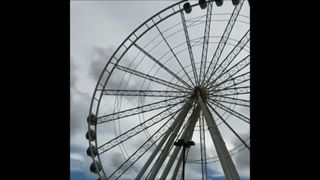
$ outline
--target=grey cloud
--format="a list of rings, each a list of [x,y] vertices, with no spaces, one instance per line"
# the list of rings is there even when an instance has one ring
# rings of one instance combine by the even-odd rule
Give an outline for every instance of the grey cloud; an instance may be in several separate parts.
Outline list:
[[[237,155],[236,156],[236,163],[237,165],[241,170],[250,168],[250,154],[249,150],[245,149],[242,151]]]
[[[188,158],[189,159],[196,160],[200,159],[200,144],[195,144],[197,145],[193,146],[189,149]]]
[[[76,85],[79,79],[76,72],[78,71],[78,66],[75,62],[73,57],[71,57],[70,72],[70,89],[71,97],[70,102],[71,100],[70,109],[70,134],[73,135],[77,133],[85,133],[86,122],[85,119],[88,111],[90,100],[90,98],[88,94],[82,92],[77,89]],[[75,96],[76,96],[80,97],[76,99]]]
[[[105,48],[99,47],[93,47],[92,54],[93,58],[89,66],[89,75],[97,81],[98,80],[103,69],[107,63],[114,52],[115,49],[112,47]]]
[[[86,118],[88,114],[90,102],[91,102],[91,98],[90,95],[84,92],[79,91],[75,86],[71,86],[70,93],[71,93],[70,104],[70,132],[71,136],[77,134],[75,133],[80,133],[84,134],[86,130],[87,123]]]
[[[115,168],[117,168],[121,166],[124,161],[123,159],[123,155],[120,153],[117,153],[113,154],[113,155],[111,159],[111,165]],[[124,164],[123,168],[127,168],[129,166],[125,165]]]
[[[168,1],[142,1],[144,2],[138,1],[124,1],[126,2],[121,1],[117,2],[117,1],[112,2],[114,3],[107,4],[100,6],[102,10],[106,13],[105,15],[109,17],[115,21],[116,23],[126,27],[127,31],[131,32],[148,18],[155,14],[159,11],[172,4],[172,2]],[[122,12],[127,12],[125,13],[119,13],[119,9]],[[143,13],[136,13],[140,11],[143,10]]]
[[[89,74],[94,80],[96,82],[98,81],[103,69],[116,49],[114,47],[110,46],[108,48],[98,47],[93,47],[92,52],[92,58],[93,58],[89,66]],[[108,82],[108,87],[115,88],[117,88],[119,85],[119,78],[116,77],[118,76],[112,76]],[[126,64],[130,63],[128,62],[130,61],[125,58],[120,61],[123,62]],[[132,87],[130,86],[126,88],[129,89],[138,89],[138,87]],[[133,98],[128,98],[131,99]]]
[[[70,62],[71,62],[70,67],[70,86],[71,88],[75,88],[75,86],[78,80],[78,77],[76,76],[76,72],[78,68],[76,64],[75,64],[73,59],[74,59],[72,56]]]
[[[81,132],[85,133],[86,129],[86,117],[88,113],[89,105],[90,102],[85,103],[80,101],[71,101],[70,114],[70,131],[71,135]]]
[[[120,159],[122,159],[122,155],[120,153],[115,153],[112,157],[111,159],[111,163],[114,167],[118,167],[124,162]]]
[[[75,77],[75,75],[73,72],[70,76],[70,87],[73,88],[74,88],[76,83],[78,79],[76,75]]]
[[[250,151],[246,148],[244,149],[235,155],[235,160],[236,166],[242,170],[250,168]],[[244,140],[245,140],[249,137],[249,133],[245,133],[247,134],[239,134],[240,137]],[[240,144],[240,140],[237,138],[233,140],[233,144],[236,146],[238,146]],[[249,145],[250,147],[250,143],[246,143]]]
[[[241,114],[246,115],[244,116],[249,117],[250,113],[250,109],[249,108],[240,106],[239,110]]]
[[[92,54],[93,59],[90,64],[89,67],[89,75],[97,82],[105,66],[116,49],[110,45],[108,48],[98,47],[93,47]],[[123,74],[118,73],[120,74],[116,74],[116,76],[112,76],[108,82],[108,87],[118,88],[120,80],[119,78],[122,78]],[[134,82],[129,84],[126,88],[127,89],[140,89],[139,84],[136,80],[130,79],[130,82]],[[134,66],[131,61],[127,58],[123,57],[121,61],[121,64],[125,66],[130,64]],[[114,73],[116,73],[115,70]]]
[[[73,171],[80,171],[86,173],[88,176],[93,177],[97,177],[91,172],[90,171],[90,165],[92,162],[91,158],[84,153],[85,151],[86,153],[86,148],[85,148],[81,146],[71,146],[70,150],[71,149],[70,153],[73,154],[77,154],[77,155],[82,157],[83,159],[84,160],[79,160],[70,158],[70,170]]]

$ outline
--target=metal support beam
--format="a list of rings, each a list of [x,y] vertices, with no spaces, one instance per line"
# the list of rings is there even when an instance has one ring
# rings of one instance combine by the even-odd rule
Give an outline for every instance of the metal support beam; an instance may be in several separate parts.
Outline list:
[[[214,84],[217,79],[219,79],[219,76],[221,76],[236,58],[249,41],[250,39],[250,28],[246,33],[236,45],[229,53],[224,59],[218,66],[207,80],[206,83],[208,83],[213,76],[213,75],[218,74],[218,77],[215,78],[211,84]]]
[[[194,98],[190,98],[184,105],[181,110],[176,119],[172,124],[170,128],[169,128],[164,136],[159,143],[156,148],[150,156],[139,173],[136,177],[135,180],[140,180],[147,169],[156,156],[163,145],[171,133],[177,133],[177,129],[178,131],[182,123],[188,112],[192,106]],[[159,166],[159,165],[156,161],[155,165]],[[171,135],[168,141],[173,137]]]
[[[246,148],[250,150],[250,148],[246,143],[239,135],[224,119],[209,103],[209,106],[216,114],[225,124],[237,137],[243,144]]]
[[[182,90],[184,91],[189,89],[187,88],[173,83],[156,77],[151,75],[140,72],[136,70],[131,69],[127,67],[122,66],[118,64],[118,65],[115,66],[115,68],[126,73],[128,73],[144,79],[160,84],[165,86],[170,87],[177,90]]]
[[[184,91],[168,91],[158,90],[131,90],[113,89],[103,89],[105,90],[101,90],[103,94],[103,95],[122,96],[138,96],[157,97],[184,97],[191,93],[190,92]]]
[[[183,122],[192,106],[194,98],[190,98],[182,108],[181,112],[179,114],[176,119],[177,123],[175,127],[174,125],[174,129],[171,134],[159,158],[155,163],[151,173],[149,177],[149,179],[155,179],[157,174],[166,158],[169,152],[170,148],[173,144],[175,138],[180,129]]]
[[[203,115],[201,115],[199,120],[200,136],[200,140],[201,160],[202,180],[206,180],[207,178],[207,166],[206,149],[205,132],[204,119]]]
[[[200,92],[198,92],[198,101],[208,126],[209,131],[219,158],[226,178],[228,180],[240,180],[239,174],[238,173],[232,160],[228,150],[223,140],[219,130],[213,118],[213,117],[204,101],[203,100],[200,94]]]
[[[133,43],[134,46],[141,51],[149,58],[157,64],[163,69],[166,71],[178,80],[187,87],[190,87],[188,88],[192,89],[192,86],[178,76],[167,67],[154,57],[147,52],[142,48],[135,43]]]
[[[180,168],[181,163],[183,159],[183,152],[181,152],[177,163],[172,175],[171,179],[173,180],[176,179],[177,180],[177,176]]]
[[[207,12],[206,17],[205,29],[204,33],[204,37],[202,50],[202,54],[200,63],[200,80],[199,80],[201,83],[202,84],[205,78],[206,65],[207,61],[207,55],[209,42],[210,32],[211,19],[212,13],[212,8],[213,2],[211,1],[212,2],[208,2]]]
[[[127,140],[131,138],[145,130],[157,124],[163,120],[176,113],[177,112],[179,107],[175,106],[174,106],[166,109],[152,117],[148,119],[134,127],[121,134],[105,143],[104,143],[98,147],[99,151],[99,154],[101,154],[117,146]]]
[[[233,28],[238,16],[244,1],[242,0],[238,6],[235,6],[231,16],[221,38],[217,48],[208,67],[206,72],[205,73],[205,77],[212,77],[212,75],[216,68],[216,66],[218,63],[220,59],[221,54],[222,54],[226,44],[227,40],[228,40]],[[213,67],[211,66],[213,62]]]
[[[185,74],[188,78],[194,87],[194,84],[191,79],[190,77],[181,63],[176,54],[177,53],[174,53],[173,49],[172,49],[167,40],[164,36],[162,32],[160,30],[156,23],[152,20],[152,21],[155,25],[155,26],[160,34],[167,45],[171,52],[174,56],[180,66],[184,72]]]
[[[181,152],[178,160],[176,164],[176,166],[173,172],[171,179],[176,179],[176,180],[178,179],[178,175],[179,169],[184,157],[183,156],[183,152]],[[194,131],[192,130],[193,131],[189,131],[186,138],[187,141],[191,141],[193,134]],[[187,155],[185,156],[188,156],[188,152],[186,153]],[[189,152],[189,149],[188,150]]]
[[[103,123],[104,123],[116,120],[127,117],[136,115],[147,112],[163,108],[176,105],[185,100],[181,98],[177,98],[173,97],[175,98],[166,99],[148,104],[147,104],[133,108],[128,109],[114,113],[105,115],[98,117],[98,124]]]
[[[154,158],[161,148],[171,133],[172,129],[173,128],[169,128],[165,135],[164,136],[156,147],[155,149],[150,156],[143,167],[142,168],[136,177],[135,180],[140,180],[143,175],[149,166],[150,164],[154,159]],[[176,122],[175,120],[171,127],[173,127],[173,125],[176,125],[177,120]]]
[[[187,143],[191,138],[189,138],[188,134],[189,132],[193,132],[195,126],[197,121],[200,114],[200,107],[197,105],[193,111],[193,112],[189,119],[187,123],[188,123],[186,128],[184,129],[183,134],[182,134],[180,139],[185,139]],[[181,146],[175,146],[174,149],[173,153],[172,153],[168,162],[160,178],[160,180],[165,180],[174,162],[175,161],[178,154],[181,148]]]
[[[231,67],[225,71],[223,72],[217,72],[217,74],[219,74],[213,81],[208,84],[207,85],[207,86],[209,89],[212,88],[218,84],[220,84],[222,82],[227,80],[228,79],[232,78],[240,72],[245,68],[250,65],[250,55],[247,55],[247,56]]]
[[[218,102],[211,100],[212,104],[213,104],[220,109],[221,109],[233,116],[249,124],[250,124],[250,119],[247,117],[228,107]]]
[[[195,63],[193,54],[192,49],[192,47],[190,43],[190,40],[188,31],[185,18],[184,13],[183,11],[180,12],[183,26],[183,27],[186,40],[186,43],[188,47],[188,50],[190,58],[191,63],[194,76],[195,80],[197,86],[199,86],[198,75],[197,75]],[[179,7],[180,9],[180,6]]]

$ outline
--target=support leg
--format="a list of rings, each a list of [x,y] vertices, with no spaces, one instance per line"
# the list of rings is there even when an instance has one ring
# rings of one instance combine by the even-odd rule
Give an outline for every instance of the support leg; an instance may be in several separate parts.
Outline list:
[[[188,137],[188,133],[192,131],[193,132],[195,126],[197,121],[200,114],[200,108],[201,107],[197,106],[196,107],[194,110],[187,123],[188,123],[187,126],[183,132],[183,133],[180,139],[184,139],[187,141],[189,141]],[[173,153],[172,153],[170,158],[160,178],[160,180],[165,180],[179,152],[181,148],[181,146],[175,146],[174,149]]]
[[[198,101],[208,126],[209,131],[214,144],[223,169],[225,175],[227,180],[240,180],[240,178],[232,160],[228,150],[223,140],[219,130],[214,120],[212,115],[209,110],[207,106],[200,95],[199,91],[198,93]]]

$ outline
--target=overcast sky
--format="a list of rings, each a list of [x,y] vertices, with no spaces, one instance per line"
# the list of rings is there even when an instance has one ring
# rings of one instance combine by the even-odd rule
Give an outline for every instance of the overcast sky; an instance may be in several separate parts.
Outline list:
[[[71,1],[71,14],[70,12],[71,28],[71,59],[70,83],[71,89],[71,111],[70,128],[71,138],[70,167],[72,180],[84,180],[97,179],[97,176],[93,174],[89,171],[89,167],[92,161],[86,154],[86,150],[88,146],[88,142],[85,138],[87,127],[86,119],[89,112],[89,108],[93,92],[98,79],[105,65],[114,51],[129,34],[144,21],[162,9],[172,4],[172,1]],[[241,155],[235,157],[236,166],[241,166],[240,174],[247,177],[249,173],[249,150],[241,151]],[[214,163],[215,165],[211,166],[212,175],[218,176],[221,172],[221,168],[218,163]],[[238,128],[242,137],[248,137],[248,128],[242,128],[240,124],[241,128]],[[237,143],[234,137],[230,137],[230,144],[226,146],[234,147]],[[132,57],[129,54],[123,61],[124,64],[129,64]],[[117,166],[122,162],[115,158],[112,165]],[[113,104],[106,104],[106,107],[112,108]],[[231,2],[225,2],[226,6],[231,6]],[[129,85],[128,88],[134,89],[135,85]],[[198,168],[189,168],[195,171],[199,172]],[[131,79],[137,84],[139,80]],[[136,99],[128,99],[125,101],[133,101]],[[193,150],[189,152],[192,158]],[[233,36],[237,40],[237,33]],[[208,52],[208,56],[212,55]],[[244,112],[245,110],[239,110]]]

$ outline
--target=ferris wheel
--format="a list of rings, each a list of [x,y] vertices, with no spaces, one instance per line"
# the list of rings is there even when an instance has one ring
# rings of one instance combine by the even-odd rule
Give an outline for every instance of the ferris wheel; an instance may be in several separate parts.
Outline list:
[[[241,152],[250,150],[250,114],[250,29],[249,2],[244,0],[225,1],[221,0],[181,1],[173,4],[152,16],[135,29],[121,44],[106,63],[94,91],[87,120],[88,126],[86,137],[89,142],[87,153],[93,161],[89,169],[101,179],[181,179],[184,174],[184,165],[188,170],[185,175],[198,179],[208,179],[211,171],[218,167],[228,180],[240,179],[239,171],[234,162],[236,156],[241,156]]]

